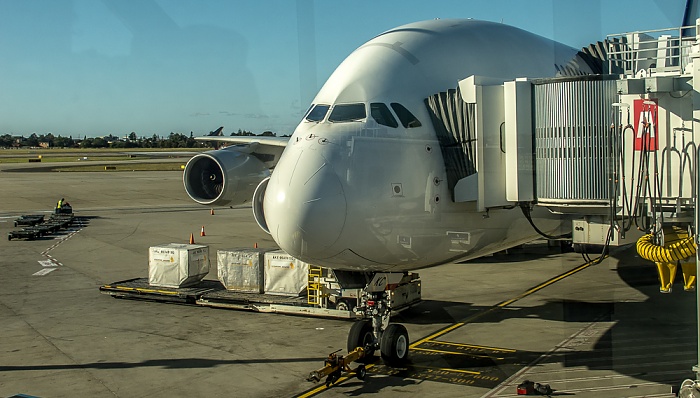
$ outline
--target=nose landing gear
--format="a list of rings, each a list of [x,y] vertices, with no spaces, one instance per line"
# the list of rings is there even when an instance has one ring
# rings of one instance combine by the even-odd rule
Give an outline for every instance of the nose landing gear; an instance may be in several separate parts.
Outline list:
[[[365,363],[374,363],[374,353],[379,351],[385,364],[392,367],[402,367],[408,363],[409,337],[406,328],[402,325],[389,323],[391,308],[390,291],[397,285],[403,281],[407,276],[401,273],[376,273],[363,290],[359,306],[354,310],[360,319],[352,325],[348,334],[347,345],[348,354],[344,357],[336,355],[338,351],[331,353],[321,369],[312,372],[307,380],[317,382],[327,375],[326,388],[338,381],[343,370],[353,373],[361,380],[365,378],[366,368],[362,365],[355,369],[350,369],[348,365],[354,361]]]
[[[383,360],[387,365],[397,367],[405,365],[408,359],[409,339],[407,330],[403,325],[389,323],[391,311],[390,289],[401,283],[406,276],[401,273],[376,273],[364,289],[360,303],[356,310],[357,315],[363,319],[356,322],[352,326],[348,335],[347,347],[349,352],[358,347],[364,347],[366,352],[365,361],[370,361],[375,351],[379,351]]]

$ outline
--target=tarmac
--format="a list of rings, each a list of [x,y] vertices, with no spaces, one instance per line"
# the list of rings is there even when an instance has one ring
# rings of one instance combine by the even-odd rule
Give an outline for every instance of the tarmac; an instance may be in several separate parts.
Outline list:
[[[344,348],[351,321],[252,312],[114,298],[99,291],[100,286],[122,280],[147,276],[149,247],[167,243],[187,243],[192,233],[197,243],[209,245],[211,251],[254,246],[275,248],[275,242],[256,225],[250,207],[212,209],[193,204],[184,191],[180,172],[30,172],[30,165],[20,165],[25,171],[9,172],[18,165],[0,165],[0,232],[5,236],[14,229],[13,220],[23,214],[49,214],[62,196],[72,205],[79,222],[59,234],[29,241],[0,239],[0,398],[21,394],[39,397],[307,397],[389,396],[490,397],[515,397],[517,384],[527,380],[550,385],[556,395],[608,397],[672,397],[671,388],[694,376],[691,368],[697,364],[696,295],[685,291],[678,280],[671,294],[660,294],[654,265],[637,257],[634,248],[619,248],[599,264],[586,263],[580,255],[539,242],[481,259],[420,270],[424,302],[392,319],[406,325],[411,339],[410,364],[406,369],[389,369],[379,361],[369,366],[366,380],[344,377],[332,388],[305,380],[310,371],[320,368],[329,352]],[[206,278],[216,280],[215,266]],[[203,226],[207,236],[199,236]]]

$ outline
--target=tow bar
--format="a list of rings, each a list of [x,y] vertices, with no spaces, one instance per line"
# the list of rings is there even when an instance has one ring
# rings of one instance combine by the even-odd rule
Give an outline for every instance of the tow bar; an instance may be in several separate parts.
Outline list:
[[[353,373],[359,380],[364,380],[366,375],[366,370],[365,365],[360,365],[354,369],[349,368],[349,364],[362,358],[365,356],[365,350],[361,347],[357,347],[345,356],[336,354],[342,350],[340,350],[330,353],[324,361],[324,366],[318,370],[312,371],[306,380],[312,382],[319,382],[322,378],[326,377],[325,387],[329,387],[335,383],[340,378],[343,371]]]

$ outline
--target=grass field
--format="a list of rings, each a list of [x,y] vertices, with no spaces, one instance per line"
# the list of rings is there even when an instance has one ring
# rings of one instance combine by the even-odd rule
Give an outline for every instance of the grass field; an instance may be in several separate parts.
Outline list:
[[[181,163],[177,162],[151,163],[131,163],[127,164],[101,165],[62,166],[51,167],[50,170],[60,172],[109,172],[132,171],[180,171],[184,168],[185,160]]]
[[[73,171],[90,172],[139,171],[171,171],[182,170],[182,166],[186,163],[191,153],[201,151],[201,149],[183,148],[170,148],[164,149],[154,148],[114,149],[74,149],[0,149],[0,164],[25,163],[34,162],[48,165],[41,168],[45,170],[65,172]],[[79,161],[83,164],[77,165],[61,165],[61,163]],[[149,162],[138,162],[142,160],[149,160]],[[90,164],[97,161],[101,164]],[[160,163],[158,159],[164,159]]]

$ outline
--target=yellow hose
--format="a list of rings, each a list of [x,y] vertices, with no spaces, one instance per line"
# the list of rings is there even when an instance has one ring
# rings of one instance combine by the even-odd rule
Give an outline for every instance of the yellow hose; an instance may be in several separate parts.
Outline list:
[[[641,257],[648,260],[656,262],[676,262],[694,256],[696,252],[696,247],[693,236],[689,236],[679,240],[666,246],[659,246],[653,243],[654,234],[647,234],[638,239],[636,246],[638,252]],[[673,234],[666,234],[667,237]]]
[[[697,248],[693,236],[688,236],[687,230],[677,227],[673,227],[664,230],[665,240],[666,246],[660,246],[653,243],[654,238],[654,234],[648,234],[643,236],[638,240],[636,245],[637,251],[642,258],[655,262],[658,270],[661,285],[660,290],[663,293],[670,293],[675,277],[678,262],[687,259],[682,265],[682,269],[684,280],[684,287],[686,291],[694,290],[694,286],[697,272],[696,265],[694,260],[689,258],[695,255]],[[692,264],[687,261],[692,261]]]

